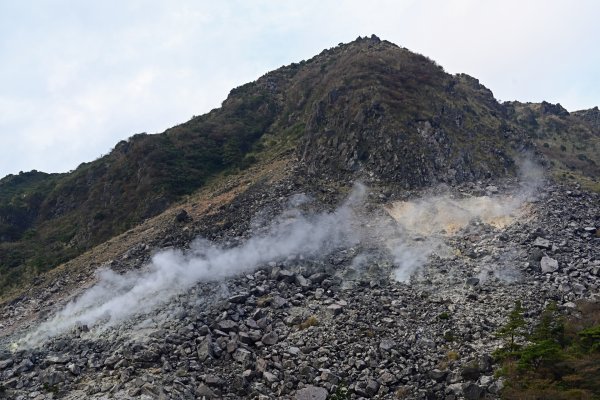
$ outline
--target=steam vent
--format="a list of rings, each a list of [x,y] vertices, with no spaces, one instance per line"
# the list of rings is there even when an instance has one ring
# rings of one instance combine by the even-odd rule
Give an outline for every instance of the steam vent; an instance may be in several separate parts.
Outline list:
[[[137,134],[120,142],[107,154],[68,173],[25,172],[0,179],[0,399],[376,399],[595,399],[600,397],[600,129],[598,108],[569,112],[557,103],[498,102],[490,90],[468,74],[450,74],[430,59],[372,35],[328,49],[310,59],[284,66],[232,90],[220,107],[158,134]]]

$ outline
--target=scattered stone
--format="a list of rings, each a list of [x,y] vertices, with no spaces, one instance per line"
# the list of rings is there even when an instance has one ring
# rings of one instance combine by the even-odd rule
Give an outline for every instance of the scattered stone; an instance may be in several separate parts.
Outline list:
[[[0,345],[0,381],[14,399],[53,397],[42,389],[43,382],[53,384],[67,397],[77,398],[81,382],[85,382],[84,394],[91,398],[258,398],[293,398],[309,392],[326,399],[346,384],[351,398],[379,398],[460,399],[497,398],[505,382],[494,378],[494,366],[489,354],[497,343],[495,333],[506,321],[507,305],[519,299],[532,317],[540,314],[546,300],[551,298],[571,313],[580,299],[600,299],[600,257],[597,237],[585,228],[596,222],[598,198],[582,193],[567,198],[563,191],[543,188],[531,217],[502,229],[477,220],[455,234],[447,234],[443,238],[450,250],[447,255],[433,256],[407,283],[387,279],[395,268],[385,254],[372,254],[365,266],[354,261],[360,256],[378,250],[361,244],[335,250],[329,257],[314,259],[300,253],[220,282],[201,282],[160,305],[156,310],[101,332],[88,335],[77,329],[47,341],[41,348],[11,352]],[[2,329],[12,329],[27,307],[45,311],[49,306],[40,299],[57,293],[70,282],[62,282],[50,291],[37,296],[29,295],[0,308]],[[108,267],[120,272],[142,266],[159,243],[152,243],[146,256],[134,249]],[[231,236],[218,228],[205,236],[234,247],[261,230],[252,226]],[[169,233],[160,246],[186,246]],[[483,193],[486,183],[477,183],[464,194]],[[556,263],[551,268],[541,267],[546,258]],[[254,211],[261,208],[261,196]],[[398,198],[392,192],[386,198]]]
[[[296,400],[327,400],[328,391],[321,387],[311,385],[297,391],[295,397]]]
[[[179,210],[175,217],[175,221],[179,223],[187,222],[191,220],[191,218],[187,212],[186,210],[182,209],[180,210]]]
[[[390,339],[384,339],[380,342],[379,347],[380,349],[386,352],[387,352],[393,349],[397,345],[395,341]]]
[[[490,185],[486,187],[486,191],[490,194],[495,194],[499,193],[499,190],[497,186],[493,185]]]
[[[217,326],[218,329],[224,332],[227,332],[236,331],[238,327],[238,325],[235,321],[229,320],[223,320],[218,323]]]
[[[438,369],[434,369],[429,372],[429,374],[430,378],[438,382],[444,381],[445,380],[447,375],[448,375],[447,371],[442,371]]]
[[[279,339],[277,334],[273,332],[270,332],[262,336],[261,340],[263,344],[271,346],[271,345],[275,345],[278,341],[278,339]]]
[[[551,249],[552,246],[550,241],[546,239],[541,237],[537,237],[534,242],[533,245],[533,246],[544,249]]]
[[[114,355],[109,357],[103,362],[104,366],[112,367],[121,359],[116,355]]]
[[[196,390],[196,395],[200,398],[212,399],[217,397],[216,395],[210,387],[203,383],[201,383]]]
[[[295,283],[299,286],[303,288],[306,288],[310,286],[310,281],[306,279],[303,275],[299,274],[296,274],[295,277]]]
[[[476,381],[479,377],[481,374],[481,372],[478,367],[470,366],[464,366],[461,371],[461,375],[464,380]]]
[[[504,382],[503,378],[501,378],[491,384],[488,388],[488,391],[493,394],[499,394],[502,390],[504,387]]]
[[[288,304],[288,300],[280,296],[274,296],[272,300],[271,305],[274,309],[279,309],[287,306]]]
[[[228,300],[229,302],[239,304],[243,304],[249,297],[249,293],[240,293],[229,298]]]
[[[336,316],[341,314],[343,310],[343,306],[342,306],[339,304],[332,304],[328,306],[327,305],[327,310],[331,315]]]
[[[540,262],[541,268],[542,273],[552,273],[557,271],[559,267],[558,261],[554,259],[547,256],[543,256]]]
[[[239,363],[245,366],[249,365],[252,359],[252,353],[249,351],[245,349],[241,348],[237,348],[234,353],[233,355],[233,359]]]
[[[197,355],[200,361],[203,362],[208,358],[213,356],[214,355],[213,351],[211,338],[209,336],[205,336],[198,344],[197,349]]]
[[[27,358],[23,360],[22,361],[17,367],[16,370],[18,372],[26,372],[31,370],[34,366],[33,362],[29,359]]]
[[[469,277],[468,279],[467,277],[466,284],[469,286],[475,286],[479,285],[480,281],[480,279],[476,277]]]
[[[60,354],[62,355],[58,355],[50,356],[46,357],[46,361],[51,364],[64,364],[68,363],[71,359],[71,357],[65,354]]]
[[[483,393],[483,391],[481,387],[474,383],[470,382],[471,383],[465,383],[462,390],[465,400],[476,400],[480,399]]]
[[[277,376],[272,373],[265,371],[264,373],[263,371],[263,376],[267,382],[268,381],[269,383],[273,383],[278,381],[279,380]]]
[[[375,380],[369,380],[365,389],[365,394],[366,392],[367,397],[372,397],[376,395],[378,393],[380,386],[379,382]]]
[[[81,373],[81,369],[77,364],[71,363],[67,365],[67,369],[74,375],[78,375]]]
[[[296,275],[293,271],[287,270],[279,270],[276,278],[277,280],[287,282],[285,283],[290,283],[294,282]]]

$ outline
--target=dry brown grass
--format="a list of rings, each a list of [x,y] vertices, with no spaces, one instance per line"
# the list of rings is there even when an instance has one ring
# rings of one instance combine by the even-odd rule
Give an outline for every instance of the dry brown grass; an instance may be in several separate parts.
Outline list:
[[[297,325],[298,329],[301,330],[307,329],[310,327],[319,325],[319,322],[316,316],[312,315],[306,319],[306,320],[301,323]]]
[[[444,358],[440,360],[437,366],[437,368],[441,370],[445,370],[448,369],[451,364],[455,361],[459,359],[459,353],[453,350],[449,350]]]

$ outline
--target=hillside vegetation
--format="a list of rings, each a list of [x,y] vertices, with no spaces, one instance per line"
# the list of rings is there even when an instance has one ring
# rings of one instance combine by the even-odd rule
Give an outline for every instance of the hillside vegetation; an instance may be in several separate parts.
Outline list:
[[[273,120],[277,107],[272,97],[258,89],[255,83],[238,90],[236,95],[225,101],[222,108],[156,135],[138,134],[118,143],[110,154],[89,163],[85,163],[69,174],[52,175],[35,172],[10,175],[0,181],[0,290],[7,290],[10,286],[20,284],[21,278],[35,276],[128,229],[142,221],[161,212],[172,202],[202,186],[208,179],[218,173],[242,167],[249,161],[244,158]]]
[[[232,90],[221,107],[159,134],[138,134],[118,143],[110,153],[67,174],[49,174],[33,171],[0,179],[0,289],[3,293],[160,213],[176,201],[202,187],[209,181],[245,168],[263,158],[292,158],[306,175],[315,179],[358,178],[363,177],[404,188],[418,188],[444,182],[451,184],[515,173],[514,156],[524,150],[538,149],[552,159],[557,169],[567,177],[593,183],[598,174],[598,152],[593,151],[599,137],[598,109],[575,113],[547,111],[547,104],[498,103],[491,92],[475,79],[464,74],[450,75],[428,58],[372,36],[326,50],[309,60],[289,65],[268,73],[257,80]]]
[[[600,191],[600,184],[598,180],[600,176],[600,110],[596,107],[592,109],[570,113],[559,104],[555,105],[546,102],[538,103],[526,103],[513,102],[505,104],[510,115],[535,142],[539,151],[549,159],[552,165],[555,176],[560,179],[580,182],[586,187],[595,191]]]
[[[539,318],[535,326],[527,330],[521,315],[524,310],[514,309],[504,330],[521,340],[525,340],[526,344],[509,343],[503,351],[499,351],[497,355],[501,363],[499,374],[506,377],[508,384],[502,398],[509,399],[600,399],[600,304],[582,301],[577,306],[577,312],[565,318],[553,302],[549,304]]]

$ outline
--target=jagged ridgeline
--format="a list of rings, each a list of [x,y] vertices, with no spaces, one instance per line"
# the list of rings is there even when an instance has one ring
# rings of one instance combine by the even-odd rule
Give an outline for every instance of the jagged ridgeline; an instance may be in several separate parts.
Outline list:
[[[514,173],[514,155],[543,140],[547,155],[558,159],[563,172],[579,168],[578,176],[594,176],[597,166],[597,152],[581,152],[573,147],[560,151],[572,134],[596,144],[599,136],[597,109],[571,114],[565,111],[549,117],[534,105],[498,104],[490,91],[473,78],[463,74],[451,75],[430,59],[372,36],[326,50],[312,59],[280,68],[232,91],[221,107],[159,134],[138,134],[118,143],[109,154],[65,174],[48,174],[34,171],[0,179],[0,293],[7,293],[10,289],[161,212],[178,199],[221,177],[273,159],[288,159],[316,182],[323,178],[347,182],[356,178],[364,178],[404,188],[419,188],[442,182],[451,184]],[[540,127],[553,126],[561,137],[553,141],[544,140]]]
[[[600,192],[600,185],[598,181],[600,174],[600,111],[597,106],[588,110],[577,111],[570,113],[559,104],[554,105],[546,102],[538,103],[522,103],[516,101],[504,103],[509,114],[537,145],[537,149],[548,158],[555,174],[559,178],[573,179],[579,182],[589,189]]]

